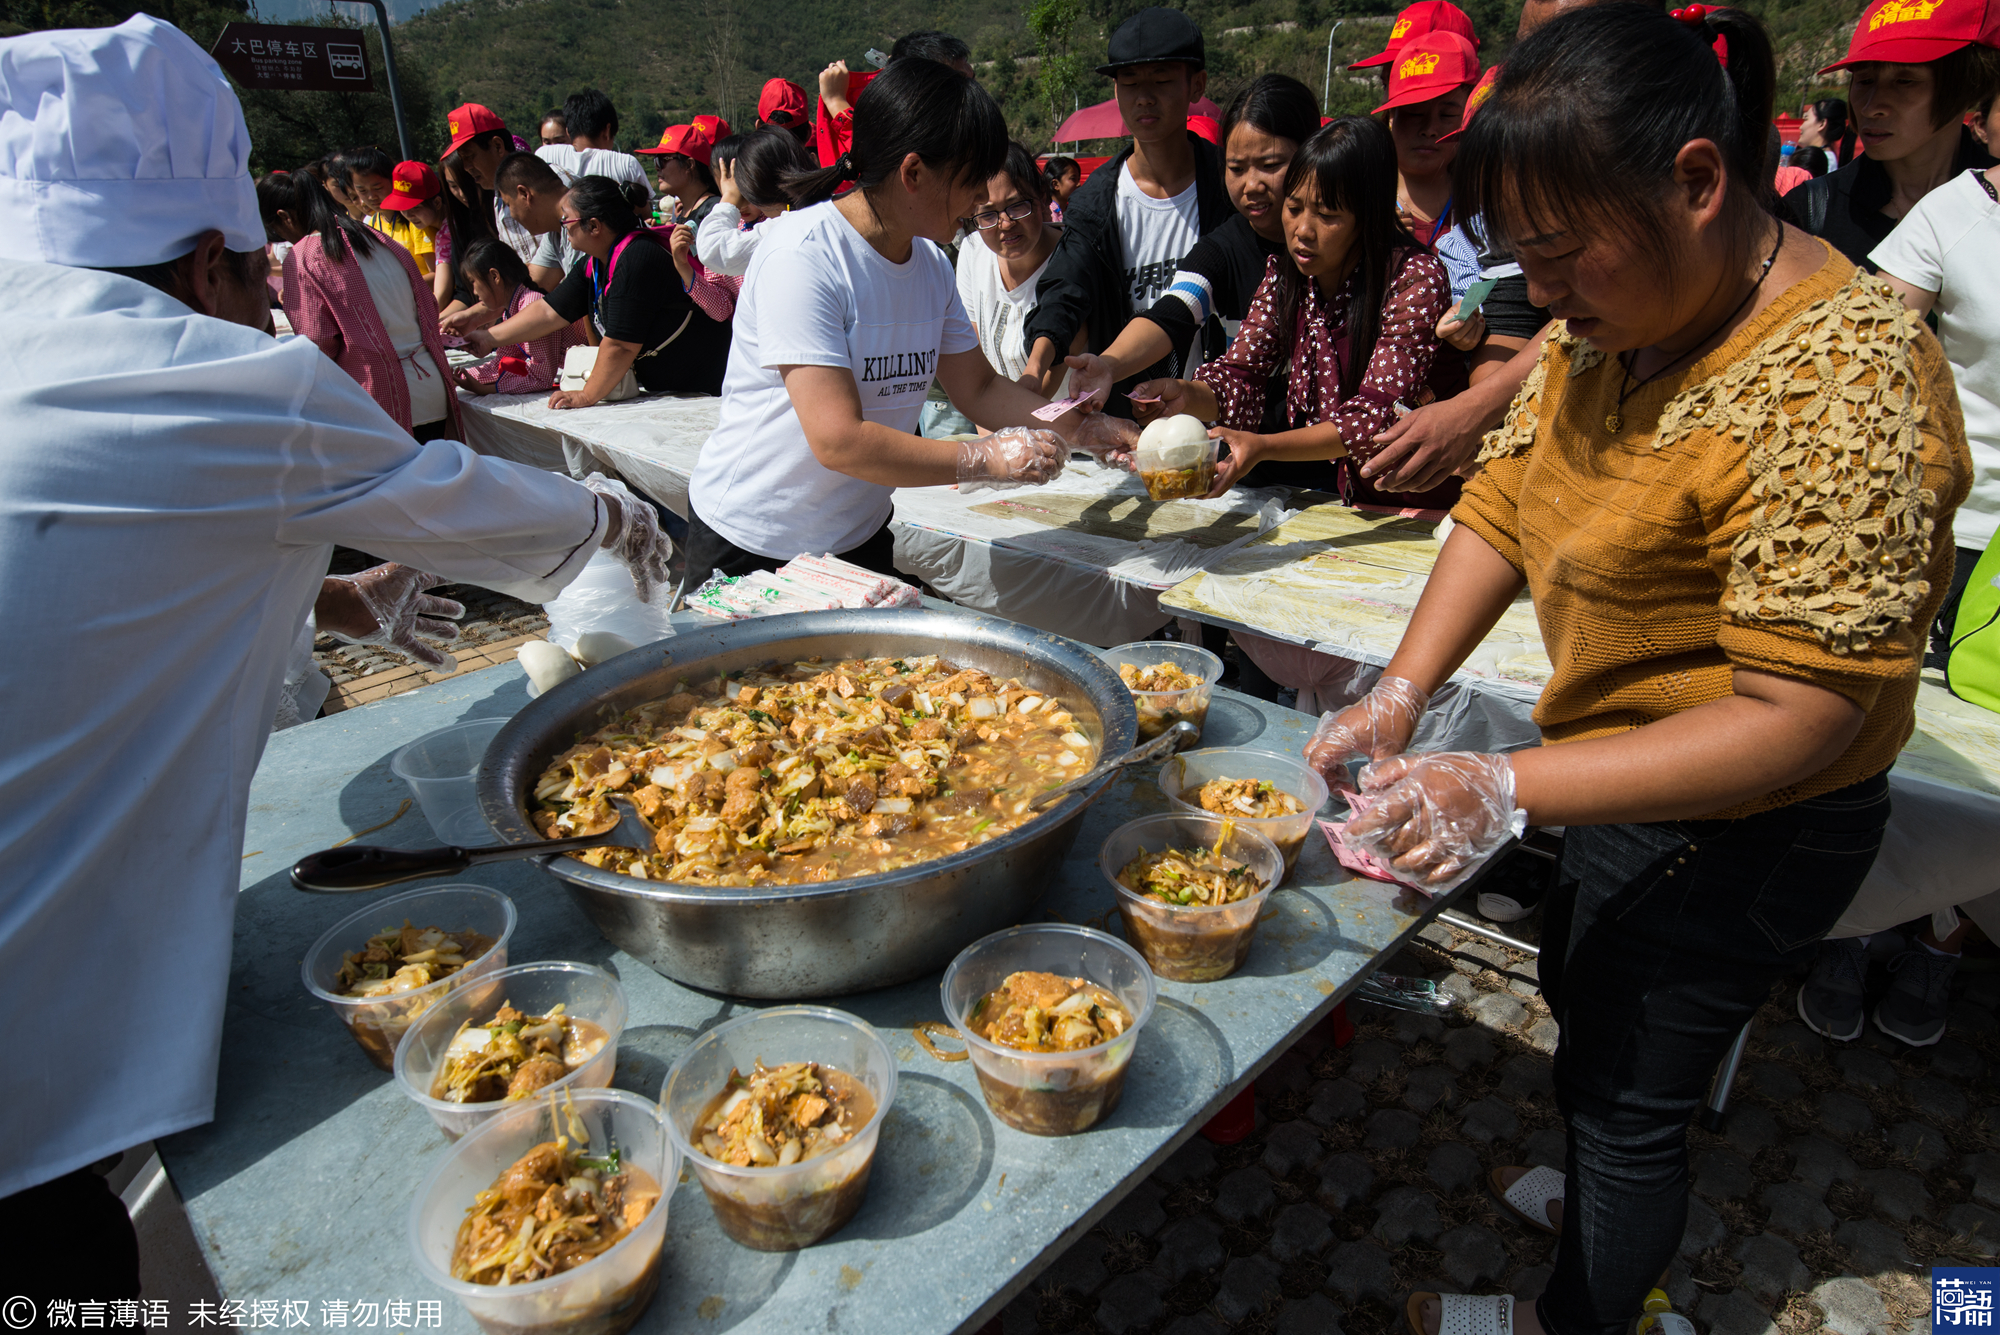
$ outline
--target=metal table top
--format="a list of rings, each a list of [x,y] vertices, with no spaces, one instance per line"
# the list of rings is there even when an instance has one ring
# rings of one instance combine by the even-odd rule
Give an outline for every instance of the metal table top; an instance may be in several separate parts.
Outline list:
[[[1158,1010],[1141,1035],[1121,1106],[1107,1122],[1073,1138],[1037,1139],[1000,1125],[984,1107],[969,1063],[940,1064],[917,1047],[910,1026],[942,1017],[937,978],[831,1002],[876,1024],[899,1059],[900,1083],[862,1211],[833,1238],[798,1254],[755,1253],[724,1238],[692,1176],[673,1194],[663,1284],[639,1331],[860,1330],[875,1335],[977,1329],[1418,929],[1442,902],[1346,875],[1315,833],[1290,884],[1274,894],[1250,956],[1236,976],[1208,984],[1161,983]],[[221,1291],[230,1299],[309,1303],[316,1322],[326,1301],[401,1303],[426,1326],[471,1332],[473,1320],[416,1271],[406,1223],[415,1186],[448,1145],[426,1115],[369,1063],[332,1014],[301,987],[299,963],[312,940],[368,897],[307,895],[290,888],[286,869],[298,857],[390,819],[406,794],[387,762],[403,742],[463,719],[510,714],[526,702],[524,676],[509,664],[391,698],[274,735],[253,784],[214,1122],[159,1143]],[[631,1002],[614,1085],[656,1098],[668,1067],[703,1030],[752,1007],[669,982],[607,944],[555,880],[531,863],[501,863],[458,876],[508,892],[521,914],[509,962],[564,958],[597,963],[619,976]],[[1110,891],[1094,863],[1103,838],[1119,824],[1165,807],[1150,770],[1121,778],[1095,805],[1041,907],[1047,917],[1120,930]],[[1301,749],[1315,721],[1305,715],[1218,690],[1202,744]],[[368,841],[415,848],[436,843],[416,806]]]

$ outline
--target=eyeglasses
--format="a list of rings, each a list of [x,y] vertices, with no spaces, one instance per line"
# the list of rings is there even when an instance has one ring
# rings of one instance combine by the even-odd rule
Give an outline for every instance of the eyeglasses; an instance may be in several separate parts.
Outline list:
[[[1001,225],[1002,221],[1021,221],[1032,215],[1038,207],[1035,201],[1022,198],[1001,211],[987,210],[974,214],[970,220],[979,230],[991,230]]]
[[[564,217],[559,214],[559,222],[562,227],[567,228],[585,225],[595,220],[581,217]]]

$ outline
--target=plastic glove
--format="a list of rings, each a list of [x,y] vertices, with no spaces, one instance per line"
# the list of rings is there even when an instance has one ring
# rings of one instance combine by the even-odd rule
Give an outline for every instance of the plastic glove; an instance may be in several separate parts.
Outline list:
[[[1365,696],[1341,711],[1325,713],[1304,751],[1304,759],[1337,791],[1353,791],[1345,766],[1353,759],[1381,761],[1406,750],[1429,700],[1429,694],[1404,678],[1383,676]]]
[[[1054,430],[1008,427],[986,436],[958,443],[957,480],[961,492],[1044,484],[1060,474],[1071,446]]]
[[[425,592],[447,582],[443,578],[400,564],[388,563],[348,576],[327,576],[315,612],[317,628],[349,643],[378,645],[403,652],[433,670],[449,673],[457,668],[453,657],[427,642],[455,640],[460,630],[448,620],[464,616],[464,605]]]
[[[659,527],[657,515],[651,506],[637,497],[622,483],[595,472],[584,479],[584,485],[597,496],[606,508],[607,520],[600,546],[627,566],[640,602],[650,603],[655,589],[666,583],[674,547],[670,538]]]
[[[1482,861],[1525,830],[1527,814],[1515,805],[1515,782],[1510,756],[1495,754],[1454,752],[1396,757],[1369,765],[1361,774],[1361,792],[1374,798],[1367,812],[1348,823],[1347,840],[1390,863],[1400,875],[1435,893],[1453,888],[1475,870]]]
[[[1089,454],[1100,464],[1130,472],[1134,471],[1136,446],[1141,430],[1136,422],[1097,411],[1086,414],[1069,444],[1072,449]]]

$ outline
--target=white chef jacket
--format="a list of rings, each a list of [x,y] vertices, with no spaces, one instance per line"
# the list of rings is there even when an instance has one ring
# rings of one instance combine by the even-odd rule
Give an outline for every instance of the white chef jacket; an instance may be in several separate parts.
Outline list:
[[[562,590],[598,545],[597,498],[569,479],[475,454],[455,441],[419,445],[309,340],[284,341],[201,314],[134,280],[82,269],[0,259],[0,524],[0,744],[0,1009],[24,1027],[7,1072],[0,1198],[144,1141],[211,1119],[249,785],[280,695],[292,639],[316,596],[334,543],[539,602]]]

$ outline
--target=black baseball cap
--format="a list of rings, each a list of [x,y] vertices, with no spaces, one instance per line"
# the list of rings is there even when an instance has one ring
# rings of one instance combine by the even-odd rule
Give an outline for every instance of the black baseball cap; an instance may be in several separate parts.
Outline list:
[[[1196,69],[1205,69],[1205,45],[1199,25],[1182,10],[1148,6],[1119,26],[1110,39],[1106,63],[1097,67],[1095,73],[1112,76],[1119,68],[1148,63],[1182,62]]]

